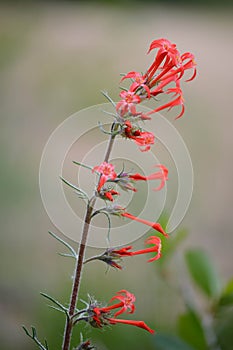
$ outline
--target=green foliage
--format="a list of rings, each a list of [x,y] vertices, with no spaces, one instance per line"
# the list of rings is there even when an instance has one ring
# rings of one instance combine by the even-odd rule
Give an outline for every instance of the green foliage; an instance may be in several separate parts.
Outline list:
[[[233,331],[232,333],[233,327],[233,315],[232,308],[227,308],[225,311],[218,314],[215,320],[215,332],[217,336],[219,345],[221,350],[232,350],[233,338]]]
[[[219,278],[215,270],[211,261],[207,255],[203,250],[199,249],[193,249],[186,252],[185,257],[188,269],[193,280],[198,286],[205,295],[211,298],[215,298],[219,295],[220,289],[220,283]]]
[[[157,334],[154,338],[155,349],[158,350],[194,350],[194,348],[189,345],[182,340],[178,337],[173,335],[161,334]]]
[[[179,317],[177,327],[178,325],[178,332],[181,338],[191,345],[196,349],[200,350],[204,350],[208,349],[203,328],[202,323],[200,318],[195,311],[189,308],[185,314],[184,314]]]
[[[218,306],[228,306],[233,305],[233,279],[231,279],[227,284],[224,289],[220,297],[218,302]]]
[[[32,326],[31,328],[32,332],[30,335],[30,333],[25,326],[22,326],[23,329],[28,337],[32,339],[39,348],[39,349],[44,350],[49,350],[48,344],[46,340],[44,341],[45,345],[42,344],[39,340],[37,336],[37,332],[35,328],[35,327]]]

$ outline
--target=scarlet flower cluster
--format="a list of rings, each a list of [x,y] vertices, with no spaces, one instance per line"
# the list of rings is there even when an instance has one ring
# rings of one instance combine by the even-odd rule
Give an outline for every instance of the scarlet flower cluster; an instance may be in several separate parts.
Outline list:
[[[196,64],[194,60],[194,55],[188,52],[181,55],[177,49],[175,44],[172,44],[169,40],[161,38],[163,39],[154,40],[149,47],[148,53],[155,49],[158,49],[157,53],[153,62],[144,75],[143,75],[138,72],[132,71],[126,74],[121,80],[130,79],[133,81],[128,90],[120,93],[121,100],[117,104],[116,109],[123,118],[128,112],[133,116],[138,116],[135,106],[145,99],[149,99],[163,93],[168,94],[174,94],[175,98],[169,102],[154,109],[144,115],[139,114],[143,119],[147,119],[150,114],[166,109],[172,108],[176,106],[181,106],[181,113],[175,118],[178,118],[182,116],[184,112],[184,101],[182,95],[182,91],[180,86],[180,82],[186,70],[193,69],[193,75],[186,81],[190,81],[194,79],[196,75]],[[172,88],[168,87],[172,82],[175,86]]]
[[[196,75],[196,64],[194,60],[194,55],[189,52],[180,54],[175,44],[166,39],[162,38],[151,42],[148,52],[158,49],[153,62],[144,74],[134,71],[128,72],[121,80],[131,79],[131,83],[130,87],[120,92],[120,100],[115,107],[118,114],[118,120],[121,126],[121,135],[126,138],[134,140],[142,152],[149,151],[151,147],[154,143],[155,137],[151,132],[144,131],[138,126],[137,121],[151,119],[150,115],[166,109],[169,110],[177,106],[181,106],[181,110],[176,119],[180,118],[184,114],[185,108],[183,95],[180,83],[186,70],[193,70],[193,74],[186,82],[193,80]],[[149,112],[145,113],[137,111],[137,106],[145,100],[149,100],[163,94],[169,96],[171,101],[159,105]]]
[[[121,290],[109,301],[111,302],[116,300],[119,301],[115,304],[104,307],[100,307],[95,303],[91,303],[88,311],[89,315],[89,323],[94,327],[101,328],[109,324],[114,325],[118,323],[132,325],[146,330],[152,334],[154,333],[154,330],[147,326],[145,322],[125,319],[118,319],[117,317],[122,314],[126,312],[132,314],[135,310],[135,306],[134,304],[136,299],[134,295],[126,290]],[[117,309],[119,309],[112,316],[111,312]]]

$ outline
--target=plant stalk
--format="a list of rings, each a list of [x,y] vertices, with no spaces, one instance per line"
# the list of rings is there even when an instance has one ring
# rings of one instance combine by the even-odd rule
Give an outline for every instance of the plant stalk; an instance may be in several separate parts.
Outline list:
[[[78,298],[80,286],[82,271],[84,261],[86,245],[91,219],[97,197],[93,197],[90,201],[87,206],[82,235],[76,262],[75,272],[74,275],[73,284],[68,313],[69,317],[67,317],[64,334],[63,341],[62,350],[69,350],[70,348],[71,337],[74,324],[72,317],[75,313],[76,306]],[[116,135],[111,135],[106,151],[104,159],[105,162],[108,162],[113,145],[114,141]],[[113,122],[112,130],[115,126]]]

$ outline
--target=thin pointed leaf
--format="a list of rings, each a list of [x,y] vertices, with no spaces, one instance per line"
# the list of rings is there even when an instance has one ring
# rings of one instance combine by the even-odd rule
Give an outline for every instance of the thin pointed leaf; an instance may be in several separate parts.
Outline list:
[[[66,180],[62,177],[59,178],[67,185],[79,193],[85,198],[88,200],[89,199],[86,193],[82,190],[68,181]]]
[[[100,92],[106,97],[109,102],[111,102],[111,103],[114,107],[115,109],[116,105],[115,103],[108,94],[107,92],[103,91]]]
[[[64,313],[64,310],[61,310],[60,308],[50,305],[48,305],[48,307],[57,311],[60,312]]]
[[[71,257],[76,259],[77,256],[72,255],[74,254],[62,253],[57,253],[61,256],[66,257]]]
[[[22,327],[25,332],[27,336],[31,337],[30,333],[29,332],[25,326],[23,325]]]
[[[118,116],[116,114],[105,110],[102,110],[102,112],[107,114],[116,118]]]
[[[81,166],[90,170],[93,170],[93,167],[86,165],[82,163],[75,161],[71,161],[76,165],[77,165]]]
[[[37,335],[35,327],[32,327],[32,333],[34,339],[35,337],[36,339]]]
[[[119,86],[120,89],[126,91],[128,91],[128,89],[122,86]]]
[[[43,346],[43,344],[38,340],[36,331],[35,327],[32,326],[31,329],[32,329],[32,333],[31,335],[25,326],[22,326],[23,329],[28,337],[32,339],[37,345],[41,350],[49,350],[47,341],[45,339],[45,346]]]
[[[85,195],[82,193],[78,193],[80,192],[75,191],[75,193],[78,197],[78,198],[86,200],[88,200],[88,198],[86,194]]]
[[[59,302],[52,297],[45,293],[40,293],[41,295],[52,302],[56,305],[64,312],[65,312],[66,316],[69,317],[68,312],[66,307],[65,307]]]
[[[68,244],[68,243],[61,238],[59,237],[55,234],[50,231],[48,231],[49,234],[57,240],[68,248],[74,258],[78,257],[77,256],[76,252],[75,251],[72,246]]]
[[[49,350],[48,344],[46,339],[43,341],[45,342],[46,350]]]

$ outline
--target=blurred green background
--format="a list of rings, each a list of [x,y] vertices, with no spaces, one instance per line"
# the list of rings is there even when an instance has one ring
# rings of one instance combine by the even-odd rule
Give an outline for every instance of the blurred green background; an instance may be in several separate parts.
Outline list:
[[[185,309],[183,298],[177,287],[180,282],[190,284],[184,265],[182,256],[184,251],[191,247],[202,247],[214,262],[223,284],[232,276],[232,248],[233,242],[232,225],[233,189],[232,183],[233,173],[232,156],[233,140],[232,135],[233,127],[231,94],[233,73],[232,66],[233,48],[232,44],[233,24],[232,8],[224,6],[227,1],[219,3],[206,2],[201,6],[197,6],[197,2],[187,3],[165,1],[136,3],[128,1],[72,2],[30,2],[18,3],[4,2],[0,4],[0,13],[1,139],[1,244],[0,248],[1,266],[0,308],[1,312],[0,344],[1,350],[34,349],[34,345],[23,334],[20,324],[35,325],[42,338],[46,336],[53,349],[58,349],[61,342],[64,322],[63,316],[48,308],[38,291],[44,291],[67,303],[69,297],[73,264],[55,254],[62,248],[48,236],[47,231],[55,229],[48,218],[41,201],[38,183],[38,173],[40,158],[45,144],[52,131],[71,114],[83,108],[105,101],[99,91],[105,89],[116,99],[118,95],[119,73],[131,70],[144,70],[150,60],[145,56],[149,43],[156,38],[164,37],[176,43],[181,51],[190,51],[195,54],[198,67],[198,78],[184,89],[187,109],[184,117],[175,124],[188,146],[194,166],[195,182],[192,204],[181,226],[188,228],[189,234],[172,259],[168,281],[162,277],[155,265],[146,265],[144,258],[126,262],[126,268],[123,273],[114,271],[105,274],[105,267],[100,263],[87,266],[81,290],[84,299],[88,292],[101,300],[109,300],[119,289],[128,289],[137,295],[137,311],[134,319],[143,319],[159,333],[176,334],[176,319]],[[85,336],[95,338],[100,349],[154,349],[154,338],[139,329],[117,325],[108,331],[91,330],[87,325],[82,330]],[[222,349],[229,349],[230,340]],[[197,302],[203,301],[198,294]],[[97,253],[93,248],[89,253]],[[79,338],[78,328],[75,337]]]

